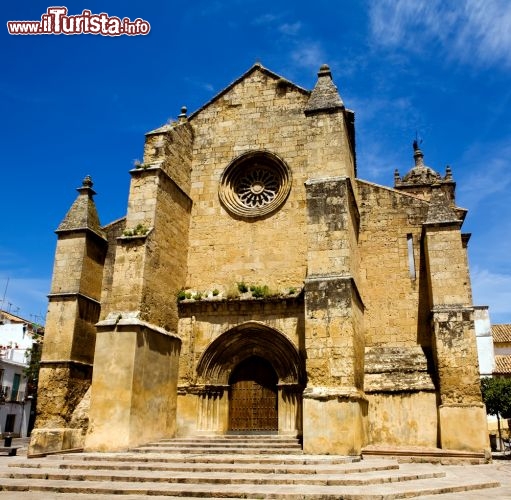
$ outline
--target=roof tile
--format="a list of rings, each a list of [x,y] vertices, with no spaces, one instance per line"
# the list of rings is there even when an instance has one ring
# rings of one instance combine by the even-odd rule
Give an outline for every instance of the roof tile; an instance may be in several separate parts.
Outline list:
[[[495,355],[495,368],[493,372],[495,374],[506,374],[511,375],[511,355]]]
[[[511,342],[511,324],[497,324],[491,326],[492,334],[494,343],[505,342]]]

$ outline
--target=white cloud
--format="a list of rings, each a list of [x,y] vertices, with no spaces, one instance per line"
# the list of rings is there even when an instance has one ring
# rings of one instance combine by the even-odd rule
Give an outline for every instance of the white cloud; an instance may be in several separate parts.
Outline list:
[[[184,80],[189,84],[193,86],[201,89],[210,92],[214,91],[214,87],[211,83],[198,80],[192,78],[186,77]]]
[[[486,67],[498,65],[511,66],[511,28],[511,3],[507,0],[415,0],[378,0],[370,3],[370,17],[372,36],[376,45],[392,48],[402,48],[417,53],[425,51],[432,52],[439,48],[438,56],[452,61]]]
[[[324,50],[319,42],[300,41],[291,52],[291,58],[295,66],[311,70],[311,69],[317,71],[321,65],[326,61],[325,53]]]
[[[511,322],[511,274],[498,273],[476,267],[472,270],[471,277],[474,300],[474,304],[481,305],[486,305],[490,306],[490,314],[502,317],[504,316],[508,318],[502,320]]]
[[[285,23],[279,26],[278,30],[282,33],[289,36],[293,36],[297,35],[303,25],[299,22],[296,22],[291,24],[289,23]]]
[[[498,193],[502,194],[511,188],[511,176],[509,176],[509,159],[511,155],[511,140],[491,146],[487,143],[483,145],[476,144],[466,151],[463,158],[460,163],[463,165],[463,169],[471,173],[464,179],[460,189],[460,193],[467,208],[473,209],[486,199],[494,196]]]
[[[252,23],[254,25],[271,25],[276,21],[282,17],[281,15],[278,15],[270,13],[266,13],[254,19]]]
[[[29,320],[34,320],[40,323],[44,321],[47,309],[47,295],[50,289],[50,279],[20,278],[14,276],[9,278],[8,283],[6,278],[0,278],[0,284],[2,285],[0,301],[0,308],[6,310]],[[37,320],[33,316],[38,316]],[[4,292],[6,292],[4,301]]]

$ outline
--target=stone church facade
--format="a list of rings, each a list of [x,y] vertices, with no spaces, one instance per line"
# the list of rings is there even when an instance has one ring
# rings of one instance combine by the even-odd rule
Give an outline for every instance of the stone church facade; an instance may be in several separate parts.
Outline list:
[[[143,161],[133,169],[126,217],[101,227],[93,199],[92,181],[86,177],[77,198],[57,230],[58,239],[39,382],[38,415],[29,450],[31,454],[77,448],[102,451],[121,450],[164,437],[260,432],[301,437],[306,453],[357,455],[367,446],[438,448],[479,452],[488,449],[486,416],[480,393],[467,248],[468,236],[460,231],[467,211],[455,205],[455,184],[449,167],[444,177],[425,165],[420,145],[414,144],[414,166],[402,178],[396,170],[393,189],[357,178],[354,113],[345,107],[326,64],[321,67],[314,90],[308,91],[257,64],[189,117],[184,107],[177,121],[147,133]]]

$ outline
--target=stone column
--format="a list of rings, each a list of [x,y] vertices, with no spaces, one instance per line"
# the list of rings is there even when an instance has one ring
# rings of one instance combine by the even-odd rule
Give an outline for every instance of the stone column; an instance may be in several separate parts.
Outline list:
[[[228,386],[205,386],[199,393],[199,405],[197,415],[197,430],[199,434],[206,435],[223,435],[227,431],[228,425]]]
[[[278,431],[279,435],[300,436],[302,435],[302,391],[301,387],[294,384],[278,384]]]

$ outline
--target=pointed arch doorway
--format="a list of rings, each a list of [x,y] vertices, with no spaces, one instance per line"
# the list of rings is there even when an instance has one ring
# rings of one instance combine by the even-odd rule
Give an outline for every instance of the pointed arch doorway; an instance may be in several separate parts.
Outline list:
[[[283,333],[260,322],[248,321],[226,331],[209,344],[202,354],[197,365],[197,374],[200,387],[198,391],[197,432],[209,435],[224,434],[228,432],[276,432],[280,435],[297,436],[302,435],[302,394],[305,383],[304,362],[298,350]]]
[[[270,363],[259,356],[251,356],[237,365],[233,371],[229,380],[230,389],[229,402],[229,430],[241,432],[258,431],[278,431],[278,392],[277,388],[278,376]]]

